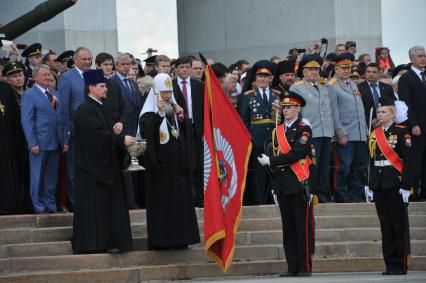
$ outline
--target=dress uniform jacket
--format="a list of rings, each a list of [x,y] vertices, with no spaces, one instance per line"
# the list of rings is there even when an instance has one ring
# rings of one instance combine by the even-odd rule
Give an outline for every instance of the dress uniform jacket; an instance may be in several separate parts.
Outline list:
[[[394,166],[383,162],[387,160],[381,151],[377,143],[377,139],[374,133],[370,134],[369,145],[370,155],[372,156],[371,178],[370,188],[374,191],[395,188],[402,188],[406,190],[410,190],[412,184],[411,145],[411,137],[406,127],[400,125],[392,124],[388,130],[384,131],[387,141],[390,146],[398,155],[401,159],[403,164],[403,169],[401,174]]]
[[[334,122],[335,134],[338,139],[344,136],[347,136],[348,141],[366,141],[367,137],[367,127],[364,114],[364,108],[360,93],[356,85],[352,81],[345,82],[334,76],[327,84],[328,89],[331,101],[331,106],[334,112],[333,118]]]
[[[275,122],[271,118],[271,105],[277,98],[280,92],[273,90],[269,87],[269,92],[268,105],[264,105],[262,95],[257,87],[257,90],[252,90],[245,92],[241,100],[240,115],[242,119],[252,136],[255,146],[263,148],[266,140],[270,139]]]
[[[312,130],[313,138],[324,137],[333,137],[334,133],[333,115],[330,103],[330,98],[328,94],[328,89],[324,85],[318,84],[318,90],[310,83],[305,80],[302,80],[297,82],[290,87],[290,90],[295,92],[302,96],[306,100],[306,105],[302,109],[301,113],[304,118],[309,120]]]
[[[311,128],[299,118],[285,131],[286,138],[292,150],[286,154],[282,154],[279,148],[275,130],[274,133],[273,146],[277,155],[270,158],[270,167],[274,170],[273,187],[275,193],[284,195],[295,194],[300,194],[304,193],[304,189],[295,174],[290,167],[291,164],[299,160],[304,159],[308,156],[311,160],[313,158],[312,151],[312,142],[311,144],[312,133]],[[310,164],[310,174],[309,180],[313,180],[312,175],[314,165]],[[310,193],[314,193],[315,189],[314,184],[310,184]]]

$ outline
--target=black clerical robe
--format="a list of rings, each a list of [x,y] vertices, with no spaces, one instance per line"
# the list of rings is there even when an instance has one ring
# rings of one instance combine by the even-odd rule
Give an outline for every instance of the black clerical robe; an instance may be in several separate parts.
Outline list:
[[[4,214],[17,213],[20,205],[20,192],[21,182],[18,167],[19,169],[18,157],[19,149],[16,139],[20,134],[19,130],[21,129],[20,122],[20,111],[12,87],[8,84],[0,81],[0,214]]]
[[[100,103],[89,97],[80,105],[75,114],[74,122],[75,128],[76,164],[75,175],[75,192],[73,240],[73,248],[75,253],[90,252],[100,252],[110,249],[118,249],[122,251],[132,250],[132,239],[129,216],[120,172],[121,166],[120,151],[124,150],[124,136],[114,134],[106,118]]]
[[[189,149],[185,141],[185,132],[182,127],[183,123],[179,122],[179,138],[175,138],[172,134],[172,130],[171,126],[176,124],[171,117],[167,117],[168,121],[169,142],[162,144],[160,142],[160,137],[164,140],[164,133],[160,133],[159,129],[163,119],[159,114],[152,112],[148,112],[143,114],[140,120],[140,127],[142,135],[147,141],[147,147],[144,157],[144,163],[146,170],[146,205],[148,240],[148,245],[149,249],[160,249],[170,247],[178,247],[199,243],[200,239],[190,182]]]

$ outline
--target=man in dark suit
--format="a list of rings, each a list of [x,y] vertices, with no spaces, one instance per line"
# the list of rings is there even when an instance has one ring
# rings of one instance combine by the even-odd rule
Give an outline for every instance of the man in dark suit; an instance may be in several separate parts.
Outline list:
[[[116,56],[115,60],[116,74],[111,77],[107,82],[108,92],[109,93],[115,92],[116,97],[121,96],[125,106],[125,115],[122,116],[123,128],[121,134],[137,137],[139,116],[144,102],[144,99],[135,82],[127,78],[131,68],[131,57],[126,53],[121,53]],[[126,172],[123,175],[128,208],[140,208],[144,206],[143,202],[144,194],[143,176],[140,172],[136,173]],[[111,105],[110,101],[106,105],[109,110]],[[114,126],[114,132],[118,134],[115,124]]]
[[[103,99],[103,110],[107,117],[109,123],[115,134],[121,134],[123,130],[123,124],[126,118],[126,102],[121,94],[121,90],[119,84],[114,80],[107,80],[106,85],[107,89],[107,95],[105,99]],[[97,55],[95,59],[96,67],[98,69],[102,69],[105,77],[107,79],[113,75],[112,69],[113,63],[114,58],[110,54],[102,52]]]
[[[204,103],[204,84],[200,81],[190,78],[192,63],[192,57],[185,56],[177,59],[175,63],[176,66],[177,78],[173,80],[173,91],[177,104],[184,108],[184,114],[188,120],[187,130],[192,131],[193,141],[192,139],[193,166],[194,170],[192,179],[195,192],[195,205],[199,207],[203,206],[204,191],[203,184],[203,144],[202,140],[203,136],[204,120],[204,113],[203,109]]]
[[[415,170],[414,175],[414,192],[413,199],[426,199],[426,114],[426,77],[425,73],[426,61],[426,54],[424,46],[415,46],[409,49],[409,57],[412,65],[410,70],[403,75],[401,77],[398,84],[398,92],[400,99],[404,101],[408,108],[408,126],[412,133],[414,158],[414,162],[413,166]]]
[[[75,190],[74,189],[75,154],[74,143],[74,129],[73,124],[74,114],[76,110],[85,99],[83,75],[83,72],[90,69],[92,62],[92,55],[90,50],[84,47],[78,47],[74,53],[73,60],[75,62],[75,66],[60,76],[58,84],[58,100],[59,100],[62,122],[66,129],[68,135],[65,143],[70,146],[66,155],[67,171],[67,189],[69,198],[72,204],[74,203]]]
[[[49,87],[51,79],[51,75],[49,66],[42,64],[33,68],[32,73],[35,82],[33,87],[23,93],[21,101],[21,120],[24,132],[28,143],[31,181],[30,190],[31,199],[36,213],[53,212],[57,211],[55,195],[56,195],[57,174],[58,168],[60,144],[64,144],[65,132],[58,113],[59,105],[53,91]],[[68,150],[68,146],[64,145],[63,150],[64,152]]]
[[[143,99],[142,95],[139,90],[137,84],[133,81],[127,78],[127,76],[130,71],[131,61],[132,61],[129,55],[125,53],[120,53],[115,60],[116,74],[110,78],[110,79],[115,81],[119,86],[126,105],[127,115],[124,121],[124,125],[123,134],[133,136],[135,137],[137,133],[139,117],[143,104]]]
[[[365,116],[365,121],[367,122],[367,126],[369,126],[369,118],[371,109],[373,109],[372,122],[372,129],[376,128],[378,125],[377,115],[376,112],[380,97],[385,96],[390,98],[396,100],[393,90],[392,86],[381,82],[379,82],[379,66],[375,63],[368,63],[365,74],[366,80],[358,84],[358,89],[361,93],[361,96],[364,108]]]

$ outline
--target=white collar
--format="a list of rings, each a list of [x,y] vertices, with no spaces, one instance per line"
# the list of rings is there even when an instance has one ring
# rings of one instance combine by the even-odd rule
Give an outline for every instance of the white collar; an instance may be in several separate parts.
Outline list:
[[[178,84],[180,84],[183,82],[181,81],[186,81],[187,85],[190,84],[190,77],[186,78],[187,79],[182,79],[182,78],[178,76],[177,79]]]
[[[79,74],[83,77],[83,74],[84,72],[76,66],[75,67]]]
[[[392,126],[393,122],[394,121],[390,121],[387,125],[382,125],[383,130],[386,131]]]
[[[120,80],[122,81],[128,78],[122,75],[118,72],[116,73]]]
[[[411,68],[420,78],[421,76],[421,72],[423,71],[419,69],[412,65]]]
[[[269,87],[265,87],[265,88],[258,87],[259,92],[262,94],[262,91],[264,88],[267,94],[269,91]]]
[[[297,116],[296,118],[289,122],[285,121],[285,126],[289,128],[291,127],[298,118]]]
[[[35,87],[36,85],[42,93],[45,94],[46,91],[48,91],[48,88],[46,88],[46,89],[39,85],[40,84],[35,83]]]
[[[90,95],[87,96],[89,97],[101,105],[103,105],[103,103],[101,101],[94,97]]]

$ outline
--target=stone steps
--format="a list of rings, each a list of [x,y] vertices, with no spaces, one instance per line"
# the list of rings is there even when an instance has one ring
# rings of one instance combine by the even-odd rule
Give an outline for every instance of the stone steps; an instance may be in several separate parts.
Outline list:
[[[42,256],[65,255],[72,255],[72,249],[69,241],[56,241],[54,242],[20,243],[6,244],[0,247],[0,258],[19,257],[33,257]],[[316,234],[316,244],[326,244],[327,248],[332,250],[336,246],[342,242],[350,243],[354,241],[365,242],[381,242],[380,228],[349,228],[345,229],[317,229]],[[236,241],[237,245],[259,245],[282,244],[282,230],[264,231],[238,232]],[[410,229],[411,241],[421,241],[426,240],[426,228],[415,227]],[[147,250],[147,237],[133,237],[134,251]],[[202,243],[193,247],[203,247],[204,241],[203,235],[201,235]]]
[[[186,250],[162,251],[147,251],[145,210],[134,210],[130,212],[135,251],[116,255],[103,254],[73,255],[69,239],[72,234],[72,214],[21,215],[9,216],[0,216],[0,283],[5,282],[136,282],[144,280],[168,280],[204,277],[217,277],[224,276],[217,265],[209,261],[205,254],[203,243],[193,246]],[[358,204],[321,204],[315,208],[317,233],[314,272],[382,271],[384,267],[382,256],[380,227],[374,204],[356,203]],[[241,275],[271,274],[286,271],[283,251],[280,213],[277,205],[244,207],[233,264],[226,276]],[[412,263],[410,270],[426,270],[426,203],[411,203],[409,207]],[[203,233],[203,209],[196,209],[200,232]]]
[[[12,215],[0,216],[0,229],[26,227],[35,227],[40,228],[55,227],[72,226],[72,213],[66,214],[52,214],[30,215]],[[315,216],[340,216],[351,215],[355,216],[364,215],[373,215],[377,216],[374,204],[360,203],[353,203],[345,204],[334,203],[330,204],[319,204],[315,209]],[[262,206],[250,206],[244,207],[243,212],[242,219],[255,218],[279,218],[280,216],[279,208],[274,205],[266,205]],[[426,214],[426,206],[421,203],[410,203],[409,208],[409,215],[422,215]],[[146,215],[145,210],[131,210],[130,215],[132,223],[144,223]],[[202,221],[204,214],[203,209],[196,209],[198,219]]]
[[[29,283],[27,282],[48,283],[52,282],[59,283],[92,282],[110,282],[133,283],[150,280],[164,280],[183,279],[207,277],[225,277],[234,276],[275,274],[286,271],[287,267],[285,261],[281,260],[256,260],[258,261],[234,262],[225,275],[215,263],[201,263],[166,265],[168,264],[147,266],[127,267],[122,267],[116,262],[107,269],[93,269],[87,268],[83,270],[73,271],[66,270],[46,271],[39,271],[28,273],[18,273],[4,274],[0,275],[0,283]],[[384,270],[384,264],[381,257],[367,257],[349,258],[337,258],[315,259],[313,267],[313,272],[355,272],[378,271]],[[410,270],[417,271],[423,270],[426,265],[426,256],[413,256],[411,260]]]
[[[0,244],[24,243],[35,242],[41,242],[64,241],[69,239],[72,235],[72,226],[60,226],[58,227],[38,228],[32,227],[4,228],[0,230]],[[379,227],[379,221],[377,215],[348,215],[344,216],[316,216],[316,225],[317,229],[331,229],[354,228],[360,227],[363,228],[375,228]],[[247,218],[241,220],[239,231],[268,231],[281,229],[281,219],[277,217],[269,218]],[[409,215],[410,227],[426,227],[426,215]],[[132,223],[132,232],[134,237],[139,237],[146,236],[146,223]],[[199,221],[199,230],[203,232],[203,222]]]
[[[96,269],[103,269],[116,266],[123,267],[154,265],[209,262],[203,247],[196,247],[185,250],[163,251],[137,251],[116,255],[102,254],[80,255],[63,255],[31,257],[11,257],[0,260],[0,274],[5,273],[32,272],[37,271],[52,271],[60,269],[65,270]],[[380,257],[382,254],[380,242],[353,241],[336,243],[326,242],[316,244],[315,259],[326,258],[367,257]],[[276,244],[274,245],[240,245],[236,250],[234,258],[235,261],[278,260],[284,260],[284,252],[281,245]],[[426,240],[414,240],[411,244],[413,256],[426,256]]]

